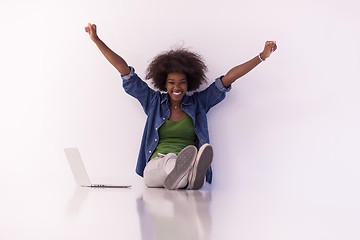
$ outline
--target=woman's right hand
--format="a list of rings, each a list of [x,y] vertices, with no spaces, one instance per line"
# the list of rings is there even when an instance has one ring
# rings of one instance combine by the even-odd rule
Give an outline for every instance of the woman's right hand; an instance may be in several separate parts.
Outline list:
[[[100,40],[98,36],[97,35],[96,26],[97,25],[88,23],[88,26],[84,28],[86,29],[85,30],[89,35],[91,39],[96,45],[108,61],[120,72],[122,76],[124,76],[128,75],[131,71],[124,59],[111,50],[104,42]]]
[[[95,24],[91,24],[89,22],[87,27],[85,27],[85,31],[88,32],[91,39],[92,40],[95,42],[95,41],[99,39],[97,35],[96,26]]]

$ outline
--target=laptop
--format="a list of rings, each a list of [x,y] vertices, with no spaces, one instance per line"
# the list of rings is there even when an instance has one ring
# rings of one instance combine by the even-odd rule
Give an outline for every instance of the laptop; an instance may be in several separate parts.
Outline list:
[[[78,185],[82,187],[101,188],[129,188],[132,186],[130,185],[118,185],[96,184],[92,184],[84,166],[79,150],[76,148],[65,148],[64,150],[74,177],[77,184]]]

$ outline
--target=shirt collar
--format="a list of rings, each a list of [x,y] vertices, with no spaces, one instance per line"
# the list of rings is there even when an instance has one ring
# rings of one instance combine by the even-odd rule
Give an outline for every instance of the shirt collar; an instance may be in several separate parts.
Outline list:
[[[183,105],[190,105],[191,104],[190,97],[187,95],[185,95],[182,102]]]
[[[164,93],[164,96],[162,100],[161,99],[161,104],[162,104],[168,101],[169,95],[167,92],[165,95]]]

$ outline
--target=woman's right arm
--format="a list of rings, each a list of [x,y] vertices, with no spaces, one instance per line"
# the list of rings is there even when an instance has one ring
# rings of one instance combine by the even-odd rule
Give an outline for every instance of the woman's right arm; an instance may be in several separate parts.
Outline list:
[[[94,42],[105,57],[121,74],[122,76],[126,76],[130,73],[130,69],[128,65],[125,60],[114,52],[107,46],[106,46],[104,42],[100,40],[101,39],[97,36],[96,25],[94,24],[90,24],[90,22],[86,28],[85,26],[85,31],[88,32],[91,39]]]

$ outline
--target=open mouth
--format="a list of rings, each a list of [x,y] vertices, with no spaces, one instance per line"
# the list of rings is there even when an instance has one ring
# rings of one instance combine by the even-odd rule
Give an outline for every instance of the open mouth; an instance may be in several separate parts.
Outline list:
[[[178,96],[183,92],[173,92],[174,95]]]

